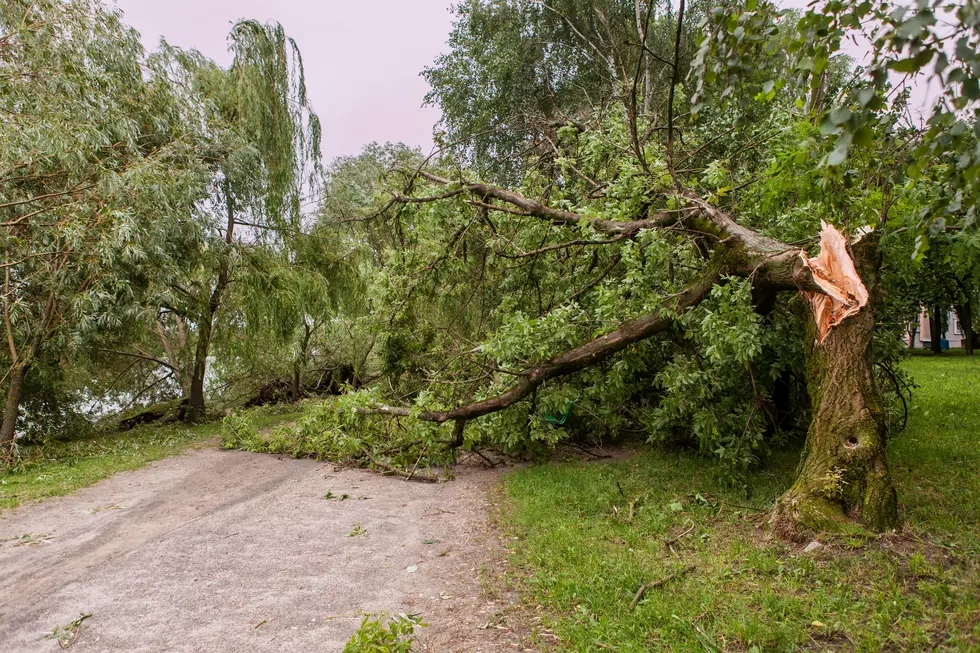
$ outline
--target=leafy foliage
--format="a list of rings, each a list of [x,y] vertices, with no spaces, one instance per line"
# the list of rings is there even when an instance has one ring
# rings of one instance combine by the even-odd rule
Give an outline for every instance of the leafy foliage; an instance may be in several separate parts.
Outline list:
[[[417,616],[400,614],[392,617],[385,623],[383,619],[366,615],[358,630],[352,637],[344,648],[344,653],[410,653],[414,640],[412,636],[416,628],[426,626]]]

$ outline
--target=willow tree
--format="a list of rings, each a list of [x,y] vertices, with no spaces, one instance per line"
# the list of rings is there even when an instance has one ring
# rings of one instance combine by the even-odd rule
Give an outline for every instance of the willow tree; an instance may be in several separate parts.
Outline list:
[[[302,58],[296,43],[286,35],[281,25],[242,21],[233,26],[229,41],[234,63],[226,70],[194,51],[182,51],[164,44],[160,55],[175,87],[185,89],[189,100],[201,108],[199,119],[208,138],[208,147],[202,149],[202,158],[211,171],[211,179],[192,213],[171,220],[178,227],[162,249],[149,291],[147,323],[152,325],[152,341],[122,353],[126,356],[151,361],[176,376],[187,401],[186,418],[196,422],[204,417],[209,360],[227,295],[232,291],[236,265],[251,258],[241,252],[257,242],[281,242],[279,235],[301,229],[304,205],[321,184],[320,124],[307,99]]]
[[[124,281],[121,269],[142,267],[158,233],[155,224],[173,212],[188,211],[195,197],[191,191],[206,174],[193,152],[201,141],[182,119],[185,114],[181,99],[147,64],[137,33],[123,24],[118,13],[89,2],[23,2],[15,0],[0,7],[0,67],[3,89],[0,93],[0,234],[3,282],[2,308],[5,349],[2,357],[6,395],[0,441],[5,453],[12,449],[25,390],[32,379],[52,378],[65,370],[89,338],[116,327],[132,312],[133,290]]]
[[[901,12],[882,2],[835,2],[792,16],[770,3],[751,1],[718,5],[692,25],[684,1],[673,5],[673,38],[665,51],[643,47],[644,22],[618,44],[614,59],[628,63],[618,93],[549,133],[549,152],[533,151],[516,189],[484,183],[466,166],[445,160],[403,171],[403,181],[391,194],[392,206],[374,217],[406,225],[404,241],[386,251],[384,357],[391,387],[345,400],[343,415],[324,419],[342,443],[344,432],[392,434],[391,419],[419,424],[403,445],[422,443],[423,453],[448,445],[526,447],[553,443],[573,431],[645,432],[651,440],[693,438],[705,452],[744,470],[780,440],[795,418],[805,418],[806,442],[797,480],[776,505],[770,521],[775,532],[791,536],[809,529],[891,529],[898,521],[897,501],[885,458],[886,406],[875,366],[883,354],[873,342],[892,336],[875,320],[884,298],[878,276],[898,234],[917,233],[921,251],[932,233],[955,221],[974,240],[978,164],[974,120],[962,111],[975,109],[978,14],[972,4],[940,22],[929,5]],[[927,65],[943,90],[925,129],[907,121],[907,95],[889,81],[889,70],[911,74]],[[871,24],[877,49],[874,65],[853,71],[839,50],[842,40]],[[648,56],[665,71],[651,96],[663,100],[662,111],[639,111]],[[949,189],[925,205],[904,184],[903,177]],[[686,77],[681,52],[690,32],[701,45]],[[958,40],[955,54],[940,47],[949,19]],[[393,448],[390,443],[365,456],[372,465]],[[603,47],[573,31],[580,47]],[[497,3],[472,3],[491,12]],[[640,16],[655,14],[641,1]]]

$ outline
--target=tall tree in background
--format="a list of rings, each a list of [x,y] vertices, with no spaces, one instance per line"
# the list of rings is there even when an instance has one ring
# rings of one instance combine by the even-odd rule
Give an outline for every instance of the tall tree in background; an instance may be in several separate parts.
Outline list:
[[[676,15],[669,0],[651,2],[574,0],[509,0],[505,2],[465,1],[455,7],[458,19],[449,38],[450,52],[439,57],[423,74],[432,88],[426,101],[441,108],[443,139],[459,159],[488,179],[518,182],[528,153],[545,151],[557,156],[552,148],[559,126],[587,117],[597,108],[624,97],[632,120],[666,115],[668,89],[674,72],[672,59],[661,55],[673,52]],[[695,33],[687,29],[678,48],[677,74],[685,77],[696,51]],[[696,0],[685,9],[688,23],[702,20],[711,2]]]
[[[213,173],[207,192],[194,213],[196,238],[174,236],[154,282],[149,314],[164,351],[177,353],[165,359],[138,351],[129,355],[151,358],[185,379],[182,384],[188,402],[185,417],[193,422],[204,419],[208,363],[220,318],[221,309],[232,284],[240,245],[255,241],[282,242],[280,235],[301,230],[304,203],[319,188],[321,175],[320,124],[308,103],[301,55],[294,41],[286,36],[280,25],[243,21],[235,25],[228,40],[235,60],[227,71],[196,52],[185,52],[164,46],[176,84],[191,87],[190,99],[204,107],[203,117],[212,145],[208,162]]]

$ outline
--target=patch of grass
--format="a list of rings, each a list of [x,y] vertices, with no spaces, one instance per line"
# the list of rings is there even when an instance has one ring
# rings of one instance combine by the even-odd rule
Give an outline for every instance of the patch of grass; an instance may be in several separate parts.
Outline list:
[[[976,557],[980,555],[980,356],[966,357],[959,350],[938,356],[918,355],[904,364],[919,386],[911,402],[908,429],[889,444],[888,455],[908,526],[924,536]]]
[[[903,532],[870,539],[852,538],[823,539],[824,546],[813,552],[765,539],[758,526],[777,496],[791,484],[799,451],[783,451],[749,478],[748,495],[726,488],[721,470],[690,454],[645,450],[624,462],[531,466],[507,478],[501,522],[515,537],[509,546],[526,603],[538,605],[561,650],[639,652],[654,651],[933,650],[980,650],[980,460],[976,445],[976,426],[980,421],[980,359],[916,357],[906,364],[921,386],[913,402],[908,430],[891,441],[888,451],[906,522]]]
[[[54,441],[38,446],[25,446],[20,449],[21,462],[15,469],[0,472],[0,511],[18,506],[21,502],[68,494],[78,489],[95,483],[116,473],[141,467],[153,461],[177,454],[200,442],[218,437],[221,427],[221,423],[211,423],[198,426],[170,425],[160,427],[144,426],[129,431],[99,434],[93,437],[70,441]],[[259,427],[266,427],[296,418],[297,414],[265,414],[255,418]]]

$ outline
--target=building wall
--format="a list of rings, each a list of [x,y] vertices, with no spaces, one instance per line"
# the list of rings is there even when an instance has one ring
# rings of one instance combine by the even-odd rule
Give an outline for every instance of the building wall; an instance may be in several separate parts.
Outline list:
[[[929,319],[929,312],[924,308],[919,317],[918,327],[913,344],[913,348],[924,349],[930,348],[932,340]],[[950,349],[961,348],[963,340],[963,333],[955,312],[950,311],[947,317],[948,329],[942,337],[948,340],[950,344]]]

